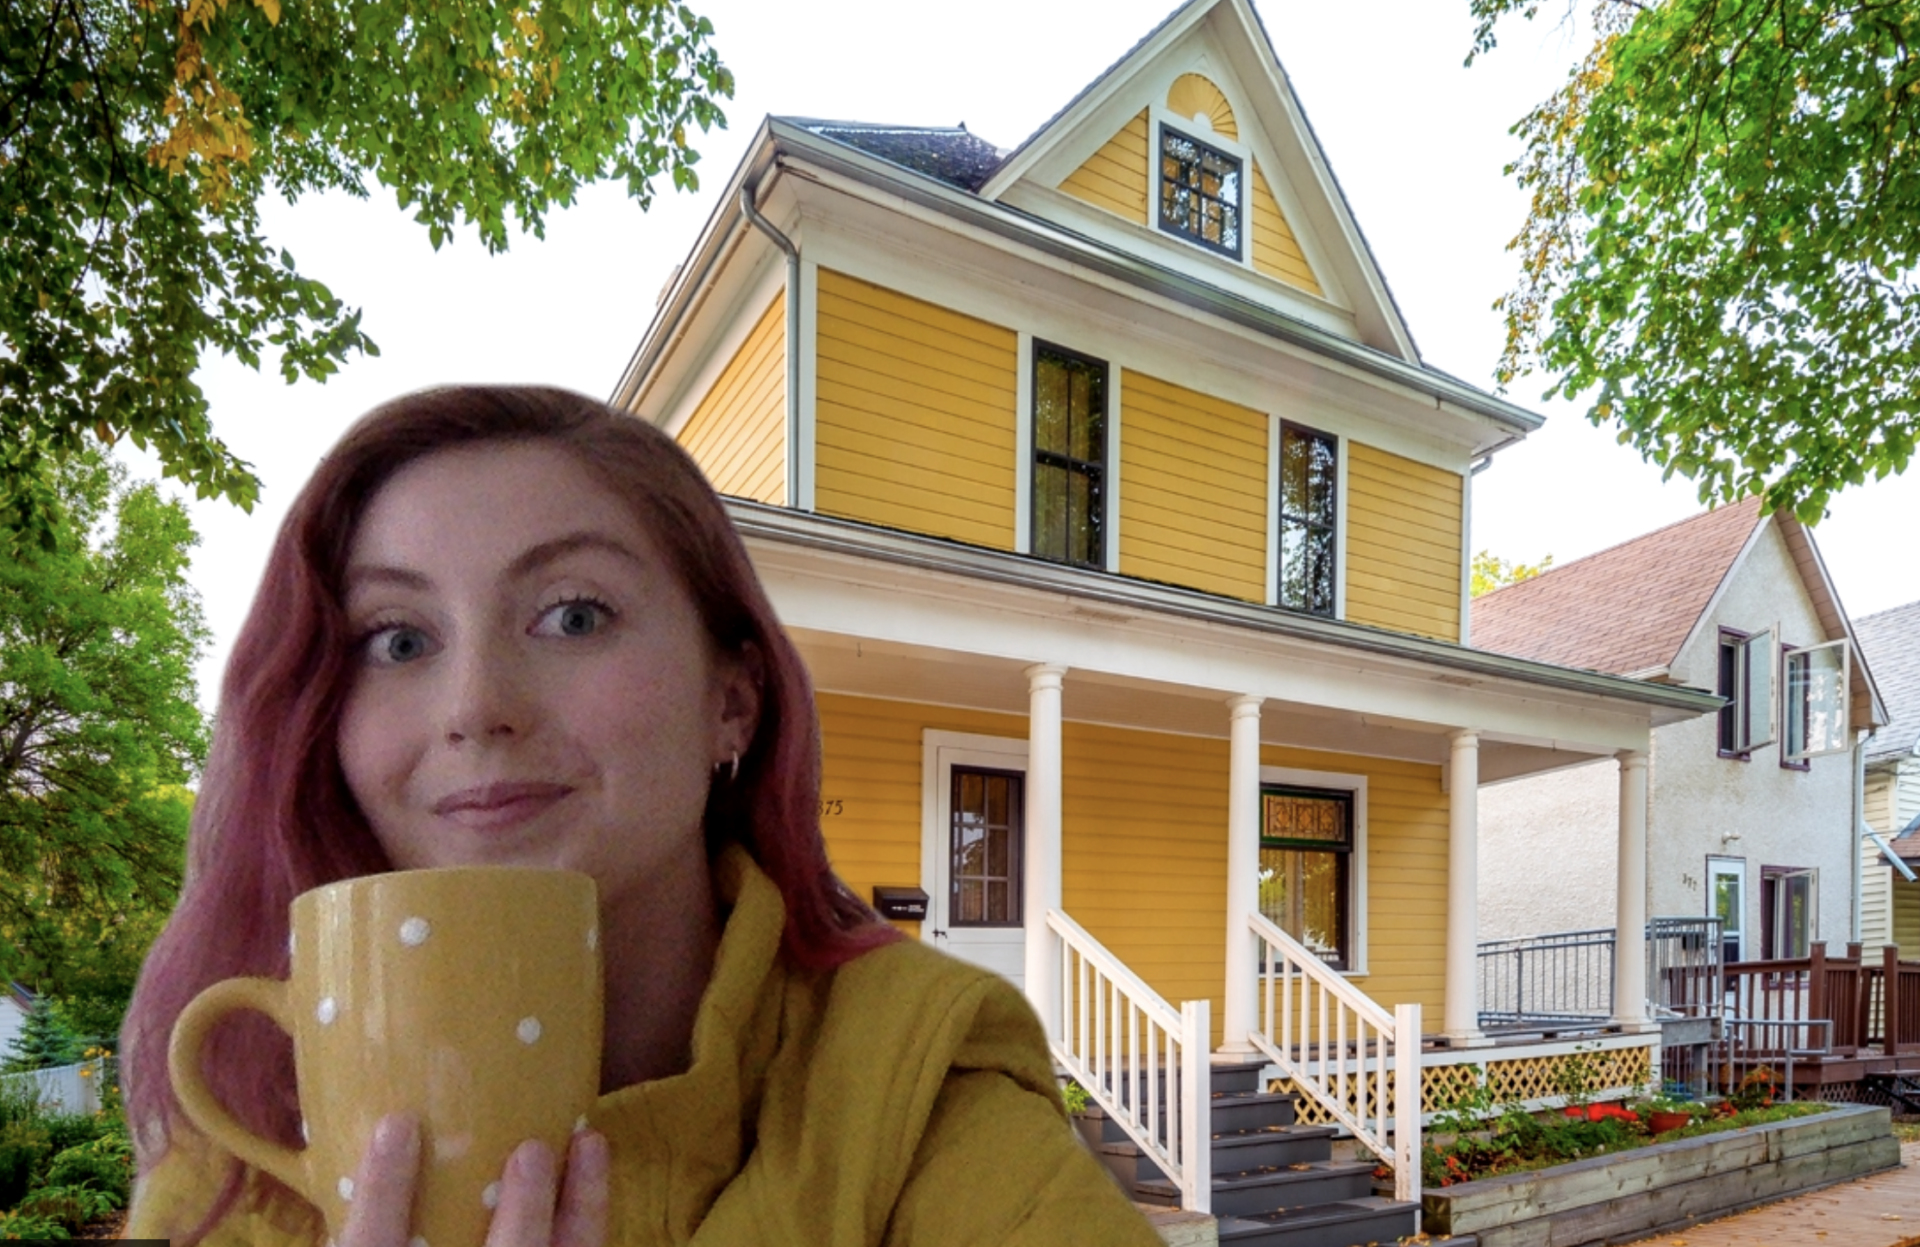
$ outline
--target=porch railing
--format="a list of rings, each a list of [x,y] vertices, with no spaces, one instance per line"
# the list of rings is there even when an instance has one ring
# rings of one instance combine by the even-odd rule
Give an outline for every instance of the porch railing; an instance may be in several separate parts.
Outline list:
[[[1864,1043],[1878,1047],[1886,1055],[1920,1052],[1920,962],[1899,961],[1897,946],[1883,946],[1881,965],[1863,964],[1859,1006],[1860,1012],[1859,1031]]]
[[[1480,979],[1480,1026],[1486,1030],[1524,1029],[1553,1024],[1601,1024],[1614,1015],[1613,995],[1615,940],[1614,929],[1604,928],[1480,942],[1478,948]]]
[[[1047,925],[1060,940],[1059,1034],[1049,1036],[1054,1058],[1180,1190],[1183,1209],[1210,1213],[1210,1004],[1207,1000],[1187,1001],[1177,1011],[1079,925],[1060,911],[1048,910]]]
[[[1251,930],[1261,942],[1259,1019],[1249,1039],[1297,1089],[1309,1095],[1360,1144],[1393,1166],[1396,1200],[1420,1201],[1421,1093],[1420,1005],[1400,1004],[1392,1015],[1265,917],[1255,912],[1250,917]]]

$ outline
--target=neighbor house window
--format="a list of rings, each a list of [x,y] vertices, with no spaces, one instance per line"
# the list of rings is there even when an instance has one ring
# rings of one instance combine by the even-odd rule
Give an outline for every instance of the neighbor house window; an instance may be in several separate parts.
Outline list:
[[[1850,649],[1845,639],[1804,648],[1784,648],[1782,688],[1781,766],[1807,770],[1813,757],[1844,752],[1852,747],[1850,717]]]
[[[1337,443],[1333,437],[1283,422],[1280,433],[1277,604],[1295,610],[1327,616],[1335,614],[1336,588]]]
[[[1747,760],[1752,751],[1774,740],[1773,718],[1774,634],[1771,630],[1750,634],[1724,627],[1719,630],[1718,668],[1716,690],[1727,701],[1720,711],[1718,725],[1718,750],[1721,756]]]
[[[1106,435],[1106,364],[1054,346],[1036,344],[1033,374],[1033,484],[1032,553],[1056,561],[1097,568],[1105,566],[1104,526]]]
[[[1810,771],[1810,760],[1806,755],[1808,691],[1812,680],[1805,651],[1782,643],[1782,686],[1784,718],[1778,764],[1784,769]]]
[[[1809,956],[1817,925],[1817,869],[1765,866],[1761,870],[1762,959],[1797,959]]]
[[[1164,125],[1160,143],[1160,228],[1237,259],[1241,254],[1242,165],[1240,159]]]
[[[1265,785],[1261,792],[1261,830],[1259,876],[1260,913],[1335,969],[1350,969],[1352,952],[1351,877],[1354,842],[1354,794],[1350,791]]]

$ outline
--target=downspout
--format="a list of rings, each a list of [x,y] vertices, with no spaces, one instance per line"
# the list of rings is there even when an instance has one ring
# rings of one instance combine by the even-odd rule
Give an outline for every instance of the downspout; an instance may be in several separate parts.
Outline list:
[[[759,182],[743,185],[739,194],[739,204],[748,221],[771,239],[786,257],[786,352],[787,505],[798,510],[802,502],[799,493],[800,420],[800,301],[801,281],[800,256],[796,245],[760,212],[755,204]]]
[[[1863,904],[1864,878],[1862,860],[1865,823],[1864,814],[1864,749],[1870,732],[1856,731],[1856,743],[1852,751],[1853,764],[1851,802],[1851,837],[1852,921],[1850,941],[1856,943],[1863,941],[1863,924],[1861,912]]]

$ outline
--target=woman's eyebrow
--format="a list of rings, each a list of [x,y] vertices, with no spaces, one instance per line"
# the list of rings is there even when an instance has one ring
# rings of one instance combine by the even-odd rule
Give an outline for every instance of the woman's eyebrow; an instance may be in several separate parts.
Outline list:
[[[505,579],[519,578],[573,553],[589,550],[605,551],[644,568],[647,561],[623,543],[606,534],[592,531],[577,531],[536,544],[514,558],[506,570]]]
[[[350,595],[358,589],[371,585],[386,585],[423,591],[431,588],[432,583],[428,575],[414,570],[386,565],[360,565],[348,568],[345,577],[345,595]]]

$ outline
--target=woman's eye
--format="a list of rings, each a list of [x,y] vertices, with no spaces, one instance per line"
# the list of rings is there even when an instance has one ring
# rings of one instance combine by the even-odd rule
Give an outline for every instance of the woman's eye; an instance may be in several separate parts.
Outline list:
[[[424,630],[412,626],[398,625],[379,629],[371,634],[364,643],[367,656],[371,662],[382,665],[398,665],[408,663],[427,655],[431,649],[430,639]]]
[[[610,616],[610,611],[603,604],[590,600],[574,600],[557,604],[545,611],[537,622],[533,631],[538,635],[582,637],[594,634],[605,624]]]

